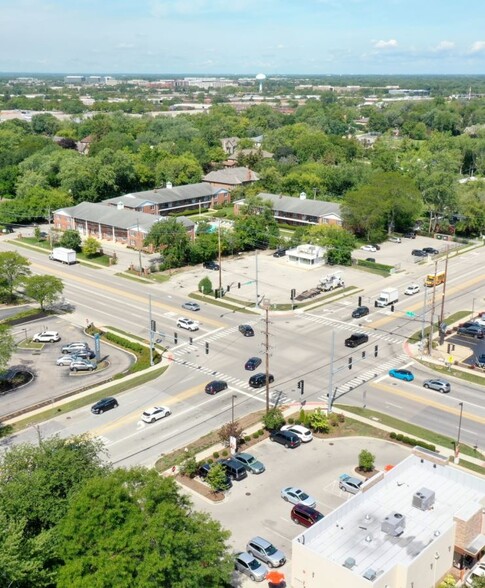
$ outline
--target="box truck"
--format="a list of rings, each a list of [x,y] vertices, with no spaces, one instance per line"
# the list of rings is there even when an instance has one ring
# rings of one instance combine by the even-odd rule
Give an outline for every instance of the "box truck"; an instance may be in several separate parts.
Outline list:
[[[58,247],[53,249],[51,254],[49,255],[49,259],[67,264],[76,264],[76,252],[75,250],[62,247]]]
[[[387,288],[382,290],[380,294],[375,303],[375,307],[385,307],[398,302],[399,294],[397,289],[393,288]]]

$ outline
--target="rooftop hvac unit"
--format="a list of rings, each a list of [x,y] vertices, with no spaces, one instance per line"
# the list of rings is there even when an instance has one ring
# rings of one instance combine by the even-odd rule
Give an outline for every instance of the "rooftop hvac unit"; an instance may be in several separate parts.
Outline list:
[[[424,487],[414,493],[412,500],[412,506],[417,508],[423,511],[429,510],[433,506],[435,502],[435,492]]]
[[[402,534],[405,528],[405,517],[401,513],[393,512],[384,519],[381,524],[381,531],[388,535],[396,537]]]
[[[368,568],[363,575],[364,578],[370,581],[374,581],[376,579],[377,575],[376,569]]]
[[[352,569],[356,564],[356,562],[354,558],[349,557],[349,558],[346,559],[343,565],[345,567],[349,569]]]

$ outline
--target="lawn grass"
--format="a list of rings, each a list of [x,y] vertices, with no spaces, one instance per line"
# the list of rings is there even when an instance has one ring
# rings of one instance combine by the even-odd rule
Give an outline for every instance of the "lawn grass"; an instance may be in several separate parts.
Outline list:
[[[478,372],[477,374],[477,368],[475,368],[475,372],[472,371],[468,372],[461,370],[454,369],[452,366],[448,367],[429,362],[416,358],[421,364],[431,369],[444,375],[452,376],[473,383],[481,385],[485,385],[485,370],[481,376]]]
[[[119,277],[125,278],[136,282],[145,284],[149,283],[149,280],[126,272],[118,272],[114,274]]]
[[[18,344],[17,347],[21,349],[41,349],[44,347],[44,343],[35,342],[30,339],[25,339]]]
[[[47,253],[51,252],[52,248],[48,240],[38,240],[33,237],[22,237],[10,242],[10,243],[23,246],[35,250],[43,250]],[[86,262],[96,264],[105,267],[110,265],[110,257],[106,255],[102,254],[94,256],[87,256],[81,252],[77,252],[77,261],[81,263],[85,261]]]
[[[193,292],[195,293],[190,294],[190,297],[198,301],[207,302],[216,306],[235,312],[239,312],[249,314],[257,314],[248,309],[248,307],[236,306],[224,301],[197,293]],[[254,306],[254,303],[250,303],[250,306]]]
[[[452,324],[459,321],[464,318],[470,315],[472,311],[459,311],[449,316],[446,320],[447,324]],[[421,329],[409,337],[408,341],[411,343],[418,343],[421,339]],[[434,325],[433,332],[438,334],[440,322],[438,320]],[[424,337],[426,338],[429,334],[431,329],[429,325],[424,329]]]

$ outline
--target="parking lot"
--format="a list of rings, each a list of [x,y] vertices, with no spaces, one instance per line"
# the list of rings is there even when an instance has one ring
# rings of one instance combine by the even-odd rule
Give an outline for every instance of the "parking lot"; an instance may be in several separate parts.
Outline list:
[[[208,513],[232,533],[230,543],[235,551],[244,551],[247,541],[258,534],[271,542],[291,559],[291,542],[304,528],[292,522],[290,516],[292,505],[284,501],[280,496],[281,489],[288,486],[298,486],[317,500],[316,508],[325,515],[351,497],[338,487],[339,476],[344,473],[355,475],[354,470],[358,462],[358,455],[362,449],[367,449],[376,456],[375,466],[379,471],[389,464],[395,464],[409,455],[409,449],[386,441],[368,438],[315,439],[292,450],[266,440],[251,448],[250,453],[265,464],[266,471],[259,475],[248,474],[247,478],[235,483],[224,501],[216,504],[209,503],[197,495],[191,495],[196,508]],[[241,586],[251,586],[253,582],[240,574],[236,574]],[[281,568],[289,581],[291,560]]]
[[[101,342],[101,358],[107,360],[107,367],[98,371],[72,374],[67,366],[61,367],[56,365],[56,359],[62,355],[61,350],[62,346],[77,341],[86,341],[94,351],[94,338],[85,335],[83,331],[61,317],[51,317],[23,325],[18,325],[12,328],[12,333],[16,342],[30,338],[36,333],[46,330],[58,332],[61,337],[61,341],[53,343],[45,343],[41,349],[17,349],[9,363],[9,367],[19,367],[32,372],[35,377],[31,383],[2,397],[0,408],[0,417],[20,409],[80,388],[103,381],[117,373],[129,368],[133,361],[133,357],[117,348]]]

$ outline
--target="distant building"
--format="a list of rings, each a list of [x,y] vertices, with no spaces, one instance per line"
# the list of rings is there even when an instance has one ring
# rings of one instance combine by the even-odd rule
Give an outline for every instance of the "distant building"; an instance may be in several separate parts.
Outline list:
[[[78,86],[85,84],[86,80],[86,77],[82,75],[69,75],[64,77],[64,81],[65,85],[69,85]]]
[[[254,172],[248,168],[244,167],[234,167],[210,172],[204,176],[203,181],[211,184],[213,188],[224,188],[230,191],[232,189],[239,186],[249,185],[259,180],[259,176]]]
[[[326,248],[309,244],[303,244],[286,251],[286,259],[290,262],[302,266],[313,267],[323,265],[325,261]]]

